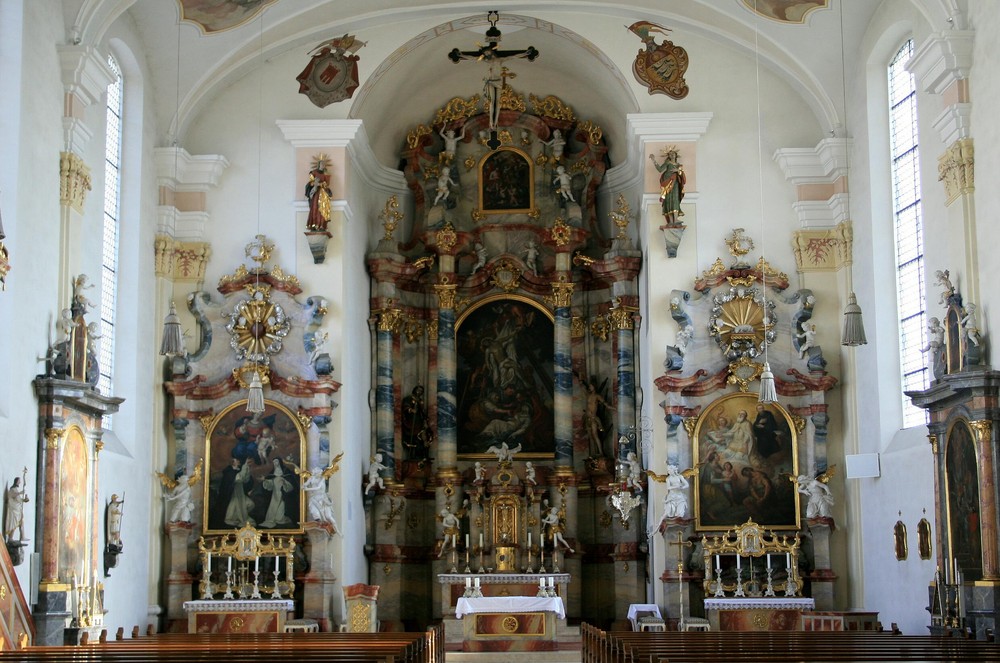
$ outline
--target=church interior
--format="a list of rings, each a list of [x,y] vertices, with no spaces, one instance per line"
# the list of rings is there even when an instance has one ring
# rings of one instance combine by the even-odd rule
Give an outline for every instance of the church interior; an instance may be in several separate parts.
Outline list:
[[[83,643],[105,632],[416,632],[439,627],[449,652],[579,649],[581,623],[612,631],[874,629],[991,639],[1000,611],[997,448],[1000,437],[1000,374],[991,367],[991,331],[1000,314],[989,287],[990,247],[1000,242],[998,189],[976,185],[1000,170],[1000,142],[991,99],[1000,102],[1000,6],[972,0],[658,0],[506,3],[297,0],[0,0],[0,359],[0,478],[4,494],[0,649]]]

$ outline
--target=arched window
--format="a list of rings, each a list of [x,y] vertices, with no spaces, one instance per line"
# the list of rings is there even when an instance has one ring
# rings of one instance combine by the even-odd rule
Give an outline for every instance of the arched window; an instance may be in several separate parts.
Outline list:
[[[111,395],[113,387],[115,345],[115,314],[117,305],[119,241],[119,229],[121,198],[122,112],[123,106],[123,81],[120,67],[114,57],[109,56],[108,65],[115,75],[115,80],[107,89],[104,203],[101,288],[101,337],[99,341],[99,355],[100,375],[98,386],[102,394]],[[105,420],[105,427],[109,427],[110,421]]]
[[[900,344],[900,357],[903,391],[922,390],[930,386],[926,355],[921,351],[926,345],[925,277],[918,139],[916,88],[914,78],[906,68],[913,54],[913,39],[906,41],[893,57],[888,67],[889,111],[889,132],[895,248],[896,282]],[[912,404],[909,398],[903,395],[903,428],[926,424],[926,412]]]

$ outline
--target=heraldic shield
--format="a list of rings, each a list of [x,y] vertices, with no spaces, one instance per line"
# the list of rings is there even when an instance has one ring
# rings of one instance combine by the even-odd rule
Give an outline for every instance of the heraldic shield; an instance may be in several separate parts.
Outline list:
[[[300,84],[299,92],[306,95],[312,103],[321,108],[351,97],[359,85],[357,62],[360,58],[352,53],[366,44],[351,36],[346,36],[325,42],[312,51],[312,58],[296,79]]]
[[[633,72],[637,80],[648,88],[649,94],[660,93],[665,94],[675,99],[683,99],[688,93],[689,89],[684,78],[689,62],[689,58],[686,50],[665,39],[662,44],[657,44],[652,34],[654,32],[666,34],[668,30],[658,25],[643,21],[632,24],[628,29],[640,37],[645,45],[645,49],[639,51],[633,64]]]

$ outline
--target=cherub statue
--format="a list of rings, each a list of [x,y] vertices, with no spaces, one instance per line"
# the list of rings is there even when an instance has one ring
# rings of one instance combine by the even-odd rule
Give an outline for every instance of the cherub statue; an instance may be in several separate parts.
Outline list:
[[[381,463],[383,457],[381,453],[375,453],[372,458],[367,474],[368,478],[368,482],[364,491],[366,495],[377,485],[380,490],[384,490],[384,481],[379,472],[387,467]]]
[[[460,530],[460,522],[459,517],[446,508],[439,511],[438,519],[442,521],[443,527],[443,537],[438,557],[442,556],[449,545],[454,549],[457,548],[457,541]]]
[[[90,289],[95,286],[89,283],[86,274],[79,274],[73,282],[73,304],[80,307],[84,311],[93,308],[94,304],[84,295],[84,290]]]
[[[982,341],[978,324],[978,317],[976,304],[969,302],[966,306],[965,313],[960,322],[962,326],[962,333],[973,346],[979,347]]]
[[[572,176],[566,172],[564,165],[558,165],[556,171],[556,175],[553,180],[553,184],[558,184],[556,194],[560,194],[565,201],[576,202],[571,190],[572,182]]]
[[[486,469],[481,462],[477,461],[476,460],[474,468],[475,476],[475,481],[484,481],[486,477]]]
[[[552,138],[548,141],[540,141],[545,145],[551,148],[552,152],[552,162],[559,162],[563,157],[566,141],[560,129],[555,129],[552,134]]]
[[[457,184],[450,178],[450,166],[442,166],[437,182],[436,196],[432,206],[438,205],[443,200],[447,200],[450,194],[450,190],[449,185],[454,186]]]
[[[815,323],[810,325],[802,325],[803,332],[795,335],[798,338],[804,339],[803,340],[799,348],[800,354],[800,359],[804,358],[809,349],[815,347],[816,327]]]
[[[444,146],[439,156],[439,161],[445,164],[451,164],[457,150],[457,143],[465,137],[466,133],[466,125],[463,123],[461,134],[456,136],[454,128],[445,130],[443,126],[439,132],[444,142]]]
[[[955,290],[950,280],[950,271],[946,269],[944,270],[938,270],[934,273],[936,278],[935,285],[941,286],[942,290],[939,300],[939,305],[945,305],[950,297],[954,294]]]
[[[191,490],[196,483],[201,480],[201,475],[204,461],[200,458],[191,475],[187,475],[185,471],[179,470],[174,478],[159,472],[155,472],[163,487],[168,490],[164,495],[165,501],[172,502],[171,510],[166,522],[191,522],[194,505]]]
[[[531,461],[527,461],[525,464],[525,482],[533,486],[537,484],[536,477],[536,470]]]
[[[326,330],[321,333],[318,332],[313,335],[312,340],[313,349],[310,354],[309,361],[310,364],[315,363],[318,358],[324,351],[324,349],[329,337],[329,333]]]
[[[303,478],[302,491],[307,495],[308,516],[311,521],[329,524],[333,528],[334,532],[339,534],[339,528],[335,519],[332,499],[327,491],[327,480],[339,470],[339,462],[345,453],[341,451],[330,463],[326,469],[315,467],[310,471],[300,469],[294,463],[290,463],[295,473]]]
[[[512,461],[515,454],[519,453],[521,450],[521,443],[512,449],[508,446],[506,441],[503,441],[499,447],[492,445],[487,449],[487,453],[495,454],[499,463],[508,463]]]
[[[931,351],[933,356],[944,344],[944,329],[937,317],[931,317],[928,326],[928,332],[929,336],[928,345],[920,351],[924,352]]]
[[[694,336],[694,329],[693,325],[687,324],[677,331],[675,339],[675,347],[679,355],[684,356],[688,347]]]
[[[470,274],[475,274],[479,269],[485,266],[488,256],[487,250],[481,242],[475,242],[474,247],[475,253],[477,257],[477,260]]]
[[[835,473],[836,466],[832,466],[814,478],[807,475],[801,475],[789,479],[795,482],[798,492],[807,496],[806,517],[810,519],[815,518],[831,518],[831,508],[833,504],[833,498],[827,483]]]
[[[525,251],[525,262],[527,266],[536,276],[538,272],[537,264],[537,260],[539,252],[537,245],[534,240],[530,240],[527,245]]]
[[[623,464],[624,468],[628,471],[625,477],[625,488],[631,487],[641,492],[643,489],[641,481],[641,466],[635,452],[629,451]]]

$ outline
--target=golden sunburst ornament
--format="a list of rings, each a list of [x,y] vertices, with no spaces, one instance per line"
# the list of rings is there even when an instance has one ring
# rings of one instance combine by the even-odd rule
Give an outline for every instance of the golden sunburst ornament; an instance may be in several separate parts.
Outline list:
[[[230,335],[230,343],[240,360],[268,365],[270,356],[281,350],[283,338],[288,334],[291,325],[280,305],[270,300],[269,289],[251,287],[247,288],[251,297],[238,303],[230,315],[226,328]]]
[[[766,302],[759,292],[753,288],[734,287],[727,292],[715,296],[710,322],[710,332],[731,362],[741,357],[753,358],[763,352],[764,342],[773,343],[775,339],[774,322],[770,311],[774,306],[773,302]]]

